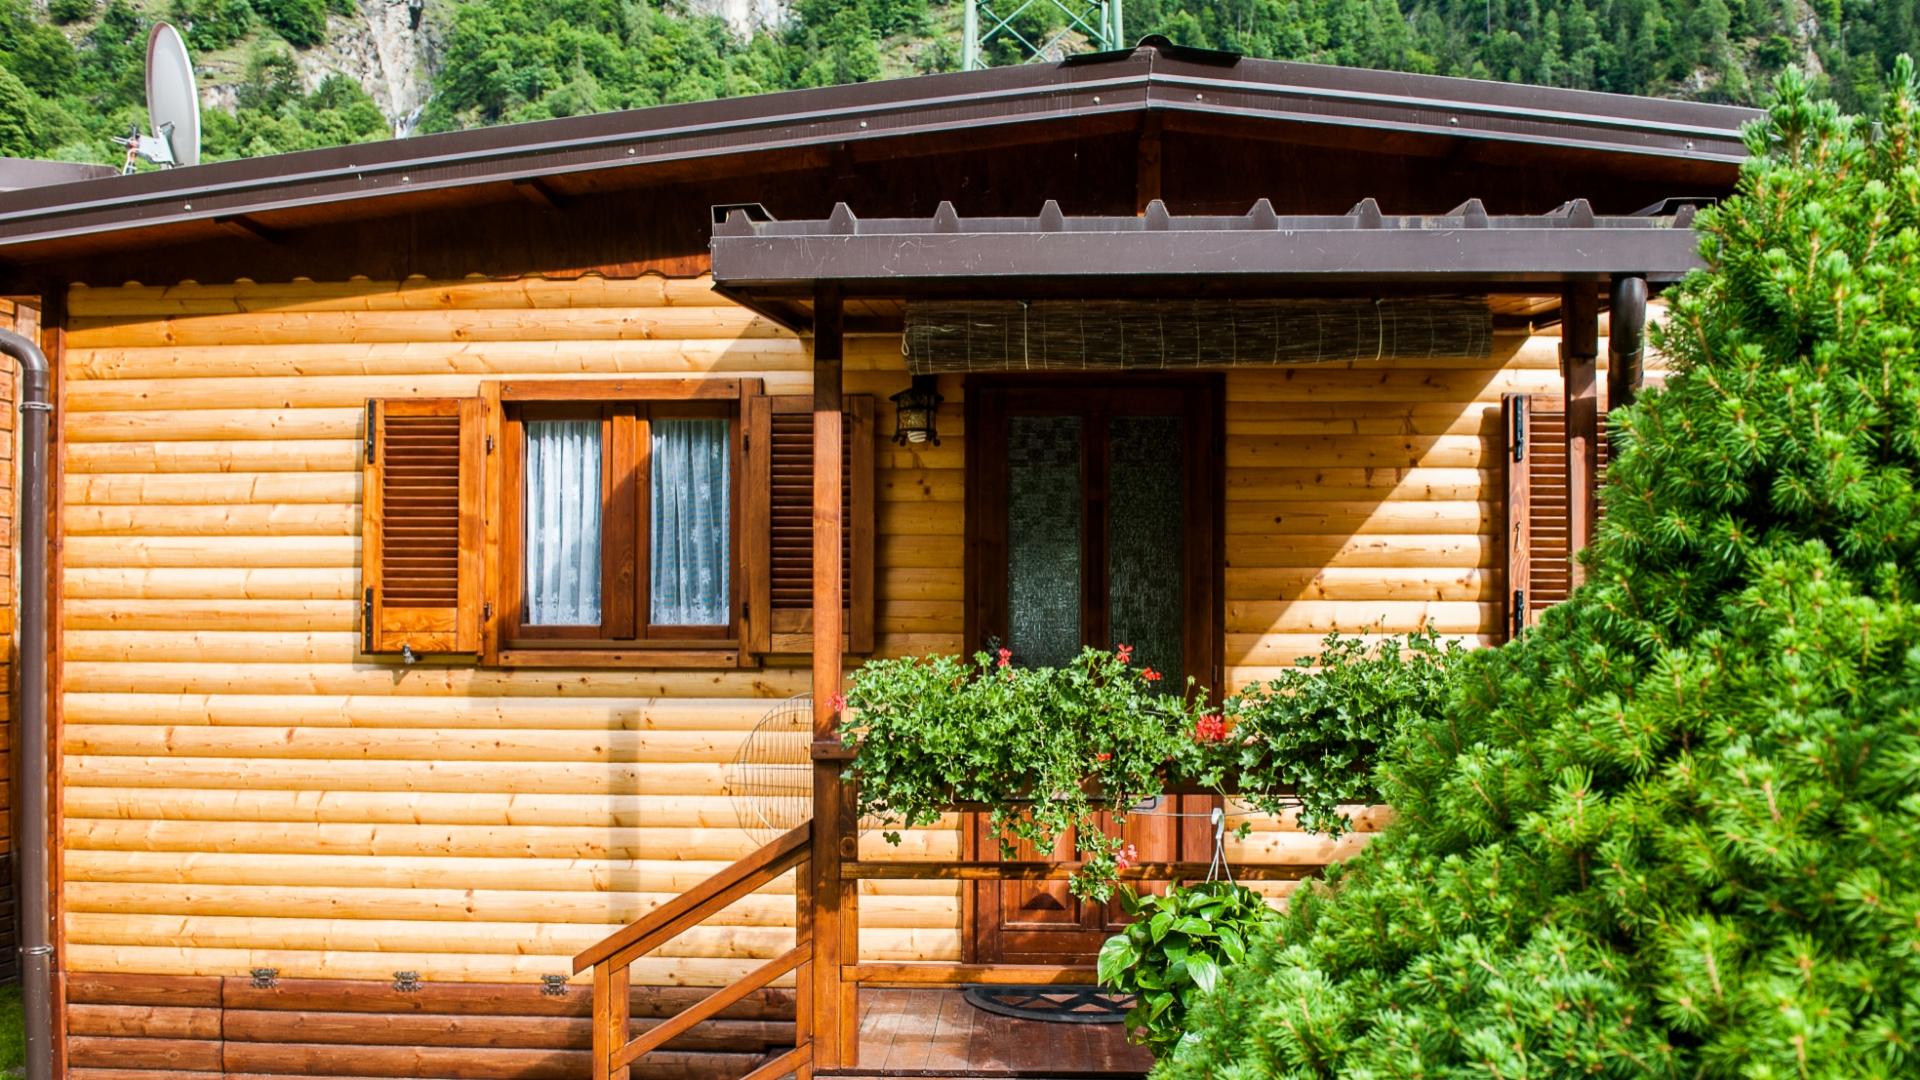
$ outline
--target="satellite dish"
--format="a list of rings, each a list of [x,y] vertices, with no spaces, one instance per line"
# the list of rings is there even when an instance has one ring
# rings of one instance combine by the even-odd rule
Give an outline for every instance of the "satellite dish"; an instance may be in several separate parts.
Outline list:
[[[727,786],[739,824],[759,844],[767,843],[806,821],[812,814],[812,695],[802,693],[779,703],[756,724],[727,770]]]
[[[196,82],[186,46],[177,30],[163,21],[154,25],[149,36],[146,66],[146,87],[151,135],[134,130],[126,138],[114,140],[128,149],[123,174],[133,173],[137,157],[166,168],[199,163],[201,130]]]
[[[755,725],[726,770],[726,785],[739,826],[759,844],[768,843],[811,818],[813,810],[813,715],[811,694],[803,693],[778,702]],[[862,818],[858,827],[863,834],[888,823],[874,818]]]

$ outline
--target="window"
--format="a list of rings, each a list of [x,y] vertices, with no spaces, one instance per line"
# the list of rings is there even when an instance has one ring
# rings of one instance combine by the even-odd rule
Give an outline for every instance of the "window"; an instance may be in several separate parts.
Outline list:
[[[363,651],[370,655],[468,654],[487,664],[546,666],[716,667],[753,663],[757,657],[811,650],[811,398],[767,395],[755,378],[503,381],[483,384],[480,397],[368,401],[363,511]],[[874,471],[873,397],[851,394],[844,400],[843,566],[848,651],[871,652],[874,638]]]
[[[707,626],[728,622],[731,549],[729,527],[731,433],[725,419],[659,418],[651,424],[649,480],[650,493],[649,534],[650,622],[662,625]]]
[[[502,475],[502,545],[514,557],[502,559],[507,648],[538,647],[559,641],[580,646],[705,645],[737,639],[736,502],[742,445],[737,402],[698,400],[580,402],[559,397],[579,390],[564,383],[532,384],[503,402]]]

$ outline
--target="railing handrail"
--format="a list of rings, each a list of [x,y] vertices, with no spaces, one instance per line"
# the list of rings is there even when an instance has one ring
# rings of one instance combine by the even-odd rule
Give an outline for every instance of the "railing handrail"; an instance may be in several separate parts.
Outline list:
[[[697,923],[734,898],[727,895],[757,876],[777,876],[808,855],[812,836],[812,818],[732,864],[633,923],[612,934],[573,957],[573,970],[575,975],[651,939],[673,935],[676,924],[689,919]]]

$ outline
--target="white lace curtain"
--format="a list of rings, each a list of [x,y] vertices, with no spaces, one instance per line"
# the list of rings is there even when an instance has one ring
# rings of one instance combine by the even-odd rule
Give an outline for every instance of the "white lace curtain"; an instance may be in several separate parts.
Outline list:
[[[723,419],[656,419],[651,426],[650,622],[660,626],[708,626],[728,623],[728,574],[729,536],[728,515],[729,423]]]
[[[529,421],[524,426],[526,442],[525,528],[527,622],[532,625],[570,626],[597,625],[601,622],[601,422],[597,420]]]

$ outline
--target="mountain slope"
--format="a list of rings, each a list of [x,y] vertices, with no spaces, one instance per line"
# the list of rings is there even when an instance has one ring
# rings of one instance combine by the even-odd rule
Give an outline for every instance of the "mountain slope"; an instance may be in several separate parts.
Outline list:
[[[958,65],[960,4],[925,0],[682,0],[693,7],[661,7],[646,0],[0,0],[0,110],[16,114],[0,126],[0,154],[111,161],[120,155],[110,140],[141,120],[141,43],[152,20],[165,17],[184,28],[201,72],[209,160],[439,130],[947,70]],[[1754,104],[1777,71],[1796,63],[1848,108],[1873,109],[1897,54],[1920,51],[1920,5],[1908,2],[1768,0],[1134,0],[1125,13],[1128,31],[1257,56]],[[1028,40],[1045,40],[1059,28],[1045,3],[1030,6],[1013,24]],[[998,64],[1021,59],[1002,42],[987,51]]]

